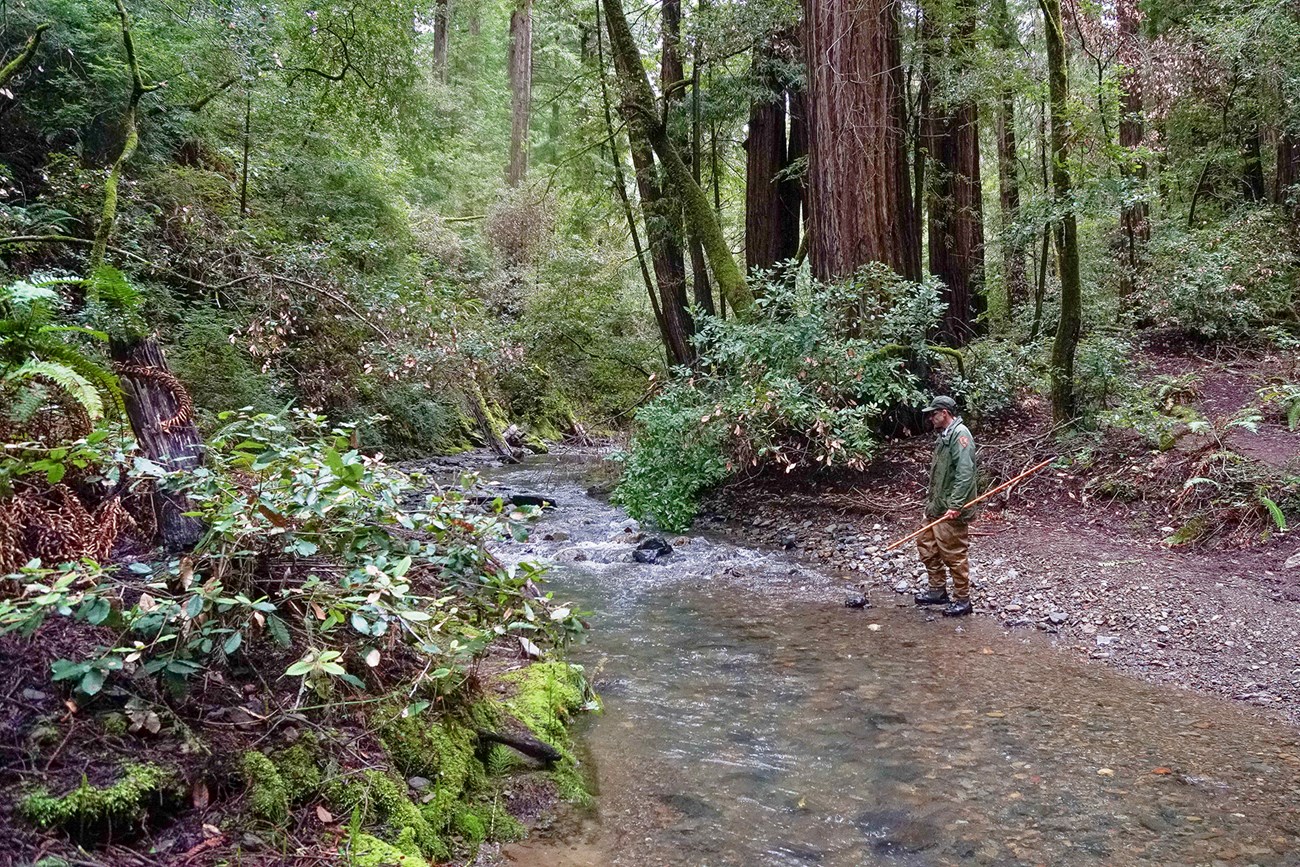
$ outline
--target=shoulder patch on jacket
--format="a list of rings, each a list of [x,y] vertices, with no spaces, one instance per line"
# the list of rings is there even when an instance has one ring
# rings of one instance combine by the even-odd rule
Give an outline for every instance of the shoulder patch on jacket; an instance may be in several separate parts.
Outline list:
[[[970,440],[968,436],[964,434],[960,434],[958,438],[958,442],[961,448],[965,449],[970,447]]]

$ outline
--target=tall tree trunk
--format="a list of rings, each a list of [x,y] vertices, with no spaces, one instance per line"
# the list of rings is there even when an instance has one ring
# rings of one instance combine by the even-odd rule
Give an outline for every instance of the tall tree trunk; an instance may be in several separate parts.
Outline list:
[[[688,232],[699,238],[719,289],[738,313],[752,304],[752,296],[706,193],[694,179],[690,169],[665,127],[643,65],[640,53],[622,7],[622,0],[606,0],[606,23],[616,66],[623,89],[623,101],[630,127],[636,129],[636,135],[647,140],[662,163],[667,183],[682,200]]]
[[[812,274],[821,279],[843,278],[869,262],[882,262],[912,280],[920,277],[920,253],[916,243],[915,220],[909,189],[898,26],[900,0],[804,0],[808,89],[810,232]]]
[[[1026,244],[1018,226],[1020,210],[1020,188],[1014,88],[1006,85],[999,88],[996,131],[999,177],[999,197],[1002,239],[1003,277],[1007,302],[1008,313],[1013,313],[1025,303],[1029,296],[1029,285],[1026,267]],[[1007,0],[994,0],[992,12],[996,46],[1004,62],[1008,61],[1016,44],[1014,22],[1007,10]]]
[[[694,53],[692,61],[691,92],[691,166],[693,178],[697,184],[702,184],[703,146],[703,126],[701,116],[701,93],[700,89],[702,44],[702,39],[697,35],[694,41]],[[694,299],[697,309],[707,315],[715,315],[715,310],[706,259],[698,238],[692,237],[689,242]]]
[[[661,51],[660,84],[663,91],[664,107],[663,118],[674,139],[674,144],[684,153],[689,153],[688,129],[681,122],[681,110],[686,94],[685,72],[681,48],[681,0],[663,0],[661,16]],[[690,311],[687,289],[684,252],[687,243],[680,197],[668,186],[661,183],[659,188],[665,204],[665,210],[671,209],[669,229],[680,276],[679,287],[671,302],[679,307],[677,315],[687,336],[689,363],[694,361],[694,348],[690,341],[694,333],[694,323]],[[692,259],[693,278],[701,276]],[[664,303],[668,305],[669,299],[664,297]]]
[[[529,153],[529,131],[531,108],[532,70],[532,0],[516,0],[510,21],[509,76],[512,106],[512,122],[509,164],[507,171],[507,184],[515,188],[525,181],[527,176]]]
[[[1077,228],[1072,202],[1072,183],[1068,167],[1069,151],[1069,131],[1067,127],[1068,89],[1066,42],[1063,30],[1059,0],[1038,0],[1045,22],[1049,77],[1052,160],[1052,189],[1056,207],[1062,216],[1058,240],[1058,250],[1061,291],[1061,310],[1051,356],[1051,383],[1053,418],[1057,424],[1070,423],[1077,415],[1074,375],[1075,356],[1081,328],[1082,307]]]
[[[770,269],[778,262],[791,258],[795,251],[789,237],[780,174],[787,166],[786,116],[784,89],[780,86],[772,69],[773,59],[768,45],[755,46],[751,73],[764,97],[751,103],[748,128],[746,170],[745,211],[746,265],[748,270]]]
[[[1130,181],[1140,182],[1146,178],[1146,165],[1135,155],[1145,134],[1142,82],[1140,34],[1138,0],[1119,0],[1117,11],[1117,29],[1123,66],[1119,78],[1121,94],[1119,132],[1119,143],[1124,152],[1124,173]],[[1127,299],[1135,288],[1142,248],[1149,238],[1148,210],[1145,202],[1135,201],[1125,204],[1121,211],[1121,225],[1124,265],[1120,289],[1122,299]]]
[[[596,0],[596,41],[602,100],[611,157],[614,173],[614,185],[622,205],[640,272],[647,291],[653,314],[660,332],[667,363],[671,366],[676,363],[672,353],[672,337],[657,294],[655,281],[646,264],[646,256],[640,237],[624,174],[624,165],[615,131],[607,82],[601,22],[600,0]]]
[[[929,271],[943,282],[947,308],[940,323],[939,338],[953,347],[966,344],[977,332],[977,319],[983,308],[984,250],[977,105],[967,97],[955,102],[946,92],[931,95],[931,114],[925,120],[927,151],[932,164],[927,194]],[[964,2],[956,9],[957,21],[944,27],[949,37],[929,40],[931,45],[947,44],[947,66],[954,76],[961,76],[975,26],[974,5]]]
[[[433,64],[438,81],[444,83],[448,82],[450,9],[450,0],[435,0],[434,15]]]

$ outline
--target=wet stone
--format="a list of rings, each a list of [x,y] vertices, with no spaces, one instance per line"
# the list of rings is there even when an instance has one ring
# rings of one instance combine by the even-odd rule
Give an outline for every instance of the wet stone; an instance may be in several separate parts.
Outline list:
[[[676,793],[661,796],[660,801],[691,819],[715,819],[722,817],[722,812],[717,808],[700,797],[685,793]]]

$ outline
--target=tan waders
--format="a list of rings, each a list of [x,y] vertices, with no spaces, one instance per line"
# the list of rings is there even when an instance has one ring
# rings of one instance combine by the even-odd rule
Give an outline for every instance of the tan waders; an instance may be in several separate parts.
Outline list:
[[[943,521],[918,536],[917,543],[919,555],[928,573],[930,590],[938,594],[945,594],[947,585],[947,573],[951,575],[953,587],[952,600],[959,602],[968,602],[970,598],[969,563],[967,554],[969,545],[969,523],[958,520]]]

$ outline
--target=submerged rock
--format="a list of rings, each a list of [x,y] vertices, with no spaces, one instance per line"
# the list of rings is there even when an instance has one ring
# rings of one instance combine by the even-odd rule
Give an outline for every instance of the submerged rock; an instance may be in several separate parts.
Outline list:
[[[673,548],[664,538],[656,536],[651,536],[642,541],[633,552],[633,559],[637,562],[647,564],[653,564],[658,562],[660,558],[673,554]]]

